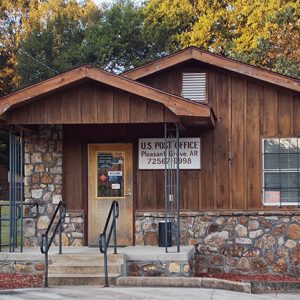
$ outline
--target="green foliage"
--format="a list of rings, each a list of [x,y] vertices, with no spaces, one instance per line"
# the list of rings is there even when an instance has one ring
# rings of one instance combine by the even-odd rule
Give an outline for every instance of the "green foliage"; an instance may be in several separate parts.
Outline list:
[[[300,78],[300,0],[150,0],[138,6],[134,0],[115,0],[110,4],[97,7],[92,0],[33,0],[22,1],[0,0],[0,96],[17,88],[34,83],[82,64],[92,64],[110,71],[120,72],[175,51],[193,45],[252,64],[258,65],[291,76]]]
[[[21,85],[24,86],[40,81],[54,75],[58,72],[62,72],[68,70],[84,63],[81,46],[85,38],[85,32],[90,23],[94,22],[99,11],[90,1],[84,1],[81,5],[74,0],[69,1],[57,0],[53,0],[48,2],[40,3],[36,8],[31,10],[29,19],[26,24],[30,33],[26,37],[19,45],[17,72],[21,79]]]
[[[106,69],[110,71],[121,72],[139,64],[148,58],[150,53],[150,47],[148,47],[143,31],[143,24],[144,16],[142,8],[138,6],[131,0],[121,0],[116,2],[111,6],[105,6],[99,17],[99,21],[87,28],[85,41],[82,48],[85,61]]]
[[[256,65],[271,69],[275,71],[293,76],[299,77],[300,61],[300,0],[294,0],[181,0],[149,0],[146,10],[146,23],[149,27],[150,34],[164,37],[168,44],[165,48],[172,51],[193,45]]]

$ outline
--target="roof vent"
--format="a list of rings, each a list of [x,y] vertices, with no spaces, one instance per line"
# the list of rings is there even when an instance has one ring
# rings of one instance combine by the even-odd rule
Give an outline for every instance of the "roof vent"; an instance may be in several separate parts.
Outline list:
[[[191,100],[198,101],[206,101],[206,73],[183,73],[182,78],[182,96]]]

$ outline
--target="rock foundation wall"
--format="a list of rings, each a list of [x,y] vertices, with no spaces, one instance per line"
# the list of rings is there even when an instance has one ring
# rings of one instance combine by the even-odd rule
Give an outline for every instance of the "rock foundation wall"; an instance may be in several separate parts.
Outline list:
[[[44,275],[45,266],[44,261],[38,261],[40,260],[35,261],[29,260],[26,261],[22,260],[6,260],[0,262],[0,273],[4,273],[29,274],[36,275],[40,274]]]
[[[175,261],[126,261],[126,268],[127,272],[126,276],[143,277],[179,277],[183,276],[185,277],[189,277],[194,275],[193,268],[193,262],[187,263],[189,262]]]
[[[42,235],[47,228],[56,206],[62,200],[63,178],[63,135],[62,126],[48,125],[40,125],[38,132],[26,133],[24,147],[24,193],[26,203],[38,203],[38,212],[35,206],[27,206],[25,213],[26,218],[24,228],[25,246],[39,246]],[[63,227],[62,241],[64,246],[79,246],[83,245],[83,227],[84,223],[83,212],[67,212]],[[57,237],[54,241],[56,245],[58,241]]]
[[[295,214],[273,214],[259,212],[261,213],[248,213],[236,215],[229,214],[227,215],[206,214],[185,216],[181,216],[181,244],[186,244],[195,245],[196,251],[194,258],[195,268],[195,274],[206,273],[224,273],[249,274],[268,274],[277,275],[300,276],[300,216]],[[158,222],[164,218],[159,215],[144,214],[136,216],[136,244],[142,245],[153,244],[158,235]]]

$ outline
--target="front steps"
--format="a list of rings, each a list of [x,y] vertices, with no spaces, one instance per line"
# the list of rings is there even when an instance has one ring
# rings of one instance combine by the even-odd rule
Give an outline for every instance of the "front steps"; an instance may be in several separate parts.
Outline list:
[[[66,254],[56,255],[51,258],[52,263],[49,266],[49,274],[48,278],[50,287],[52,285],[104,285],[105,280],[104,271],[104,258],[103,254],[89,253],[82,253],[78,254]],[[109,284],[114,285],[116,282],[116,278],[121,275],[124,262],[124,258],[122,254],[108,254],[108,270]]]

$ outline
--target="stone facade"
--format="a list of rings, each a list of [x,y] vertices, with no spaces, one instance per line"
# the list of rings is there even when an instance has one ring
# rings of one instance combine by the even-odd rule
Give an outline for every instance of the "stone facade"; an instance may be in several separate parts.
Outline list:
[[[0,262],[0,273],[7,273],[28,274],[36,275],[40,274],[44,275],[45,265],[43,260],[35,260],[37,261],[29,260],[23,260],[18,259],[14,260],[4,260]]]
[[[64,221],[63,225],[62,244],[65,246],[83,246],[84,240],[83,241],[84,235],[84,215],[83,211],[80,211],[76,212],[67,212]]]
[[[173,277],[179,277],[183,276],[185,277],[189,277],[194,275],[193,265],[193,261],[190,261],[190,263],[179,261],[163,261],[126,261],[126,268],[127,272],[126,276],[143,277],[156,277],[160,276],[162,277],[166,276]]]
[[[192,213],[188,215],[182,215],[181,220],[181,244],[195,245],[196,249],[195,258],[195,273],[223,273],[227,272],[241,274],[266,274],[279,275],[300,276],[300,213],[279,213],[277,214],[264,212],[252,213],[235,213],[222,214],[208,213]],[[162,214],[140,214],[136,216],[136,244],[143,245],[148,245],[147,232],[157,233],[158,229],[158,222],[164,218]]]
[[[26,131],[24,147],[24,193],[26,203],[38,203],[38,212],[35,206],[27,206],[25,213],[26,217],[34,217],[26,219],[24,228],[25,246],[38,246],[42,235],[45,231],[55,210],[55,206],[62,200],[63,176],[63,133],[61,125],[40,125],[38,131],[30,133]],[[74,245],[79,246],[83,244],[83,212],[67,212],[63,227],[62,241],[64,246]],[[53,243],[57,244],[58,239],[56,238]]]

